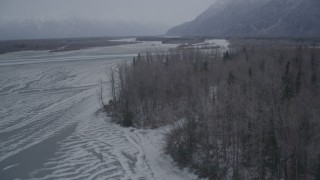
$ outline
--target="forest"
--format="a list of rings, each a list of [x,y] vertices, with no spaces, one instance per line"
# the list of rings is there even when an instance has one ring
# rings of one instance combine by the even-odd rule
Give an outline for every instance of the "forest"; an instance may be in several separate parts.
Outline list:
[[[309,46],[279,47],[243,47],[231,48],[222,54],[217,50],[203,50],[195,48],[179,48],[173,49],[166,53],[148,53],[135,57],[131,63],[119,64],[117,68],[111,71],[110,81],[112,98],[105,107],[115,121],[126,127],[153,128],[168,124],[173,125],[166,139],[166,152],[171,155],[176,162],[182,166],[192,167],[202,177],[206,177],[210,179],[257,179],[316,180],[320,179],[320,76],[319,72],[320,48]]]

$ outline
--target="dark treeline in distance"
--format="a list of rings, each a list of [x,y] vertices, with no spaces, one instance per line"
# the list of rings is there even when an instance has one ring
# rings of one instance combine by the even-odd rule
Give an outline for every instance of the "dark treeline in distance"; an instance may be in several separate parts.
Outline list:
[[[198,49],[175,49],[165,54],[148,54],[134,58],[133,64],[120,64],[117,70],[117,74],[113,71],[111,77],[112,99],[107,108],[123,126],[154,127],[170,123],[174,125],[167,137],[166,151],[181,165],[194,167],[200,176],[212,179],[222,179],[228,176],[234,179],[257,179],[316,180],[320,179],[320,79],[319,68],[320,48],[300,47],[287,48],[239,48],[225,53],[223,57],[216,52],[202,51]]]
[[[71,38],[49,39],[45,39],[23,40],[12,40],[0,41],[0,54],[9,53],[9,52],[26,51],[35,50],[33,51],[42,50],[49,50],[53,52],[62,51],[67,51],[84,49],[92,47],[117,46],[115,45],[131,44],[136,42],[129,42],[113,41],[111,40],[121,39],[118,37],[94,37],[92,38]]]

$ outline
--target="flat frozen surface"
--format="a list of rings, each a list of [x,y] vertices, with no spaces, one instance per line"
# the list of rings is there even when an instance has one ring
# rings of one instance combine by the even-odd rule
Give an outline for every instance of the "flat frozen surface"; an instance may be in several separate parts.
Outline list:
[[[160,50],[164,50],[175,45],[163,45],[157,42],[144,42],[137,44],[95,48],[76,51],[60,52],[36,51],[9,53],[0,56],[0,179],[6,180],[15,179],[82,179],[86,180],[95,179],[163,179],[167,180],[178,179],[197,179],[194,175],[177,167],[170,157],[163,152],[163,135],[168,127],[161,128],[154,130],[139,130],[121,127],[111,122],[101,110],[98,96],[100,87],[100,81],[105,82],[104,92],[105,100],[109,97],[108,82],[108,70],[123,61],[129,61],[140,52]]]

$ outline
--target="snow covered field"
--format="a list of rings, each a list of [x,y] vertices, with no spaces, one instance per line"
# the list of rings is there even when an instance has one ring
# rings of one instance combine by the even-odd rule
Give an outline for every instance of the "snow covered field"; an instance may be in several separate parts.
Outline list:
[[[177,45],[163,45],[159,42],[143,42],[136,44],[95,48],[76,51],[61,52],[35,51],[11,53],[0,55],[0,179],[6,180],[15,179],[83,179],[87,180],[94,179],[187,179],[198,179],[195,175],[177,167],[171,158],[163,152],[163,143],[164,134],[169,127],[164,127],[154,130],[139,130],[131,128],[123,128],[111,122],[109,118],[101,111],[98,97],[100,86],[100,81],[106,82],[104,94],[106,101],[108,97],[108,70],[124,61],[130,61],[138,52],[163,51]]]
[[[107,82],[108,70],[122,61],[131,60],[138,52],[145,51],[165,50],[175,45],[163,45],[158,42],[147,42],[138,44],[98,48],[75,51],[50,53],[46,51],[19,52],[0,55],[0,179],[6,180],[15,179],[130,179],[197,179],[195,176],[175,166],[171,158],[163,153],[163,133],[165,133],[165,127],[155,130],[139,130],[121,127],[111,122],[100,109],[98,94],[101,80]],[[104,92],[107,100],[109,95],[106,85]]]

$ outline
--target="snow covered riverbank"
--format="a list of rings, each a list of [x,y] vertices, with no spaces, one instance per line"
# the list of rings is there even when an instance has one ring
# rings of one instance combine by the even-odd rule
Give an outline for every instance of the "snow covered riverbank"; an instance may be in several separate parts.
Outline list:
[[[177,45],[165,45],[160,42],[142,42],[137,44],[95,48],[76,51],[57,52],[39,51],[29,51],[10,53],[0,55],[0,179],[8,180],[17,178],[26,179],[169,179],[198,179],[196,176],[176,166],[171,157],[165,154],[163,149],[164,145],[163,138],[169,127],[164,127],[154,130],[143,130],[123,128],[116,124],[112,123],[105,113],[101,111],[98,96],[100,88],[100,81],[105,82],[105,100],[109,99],[108,88],[108,71],[119,63],[130,60],[140,52],[164,51]]]
[[[9,53],[0,56],[0,179],[8,180],[17,178],[26,179],[168,179],[196,179],[196,176],[178,168],[170,157],[163,152],[163,140],[166,127],[155,130],[140,130],[123,128],[111,122],[109,118],[101,111],[98,97],[99,81],[108,82],[107,71],[122,61],[129,61],[140,52],[160,50],[165,50],[176,45],[163,45],[158,42],[144,42],[146,43],[88,49],[78,51],[60,52],[36,51]],[[108,99],[107,93],[104,98]]]

